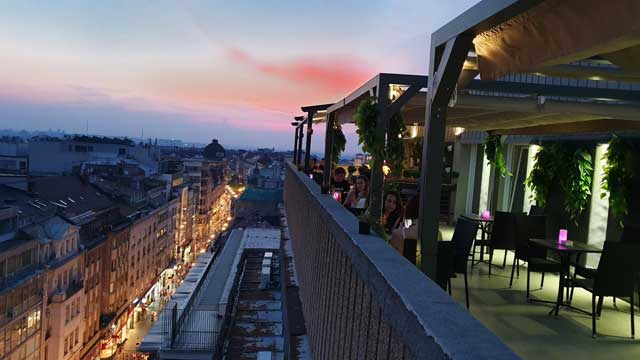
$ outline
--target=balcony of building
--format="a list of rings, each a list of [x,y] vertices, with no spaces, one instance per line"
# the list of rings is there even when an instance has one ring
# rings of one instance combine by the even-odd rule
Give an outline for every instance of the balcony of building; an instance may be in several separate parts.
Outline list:
[[[49,298],[50,303],[63,303],[70,299],[84,287],[84,283],[83,280],[75,280],[70,282],[66,288],[58,288]]]
[[[299,267],[312,269],[316,274],[301,280],[301,290],[315,354],[328,359],[336,356],[325,348],[336,340],[326,333],[330,321],[313,313],[325,311],[339,317],[344,308],[343,294],[352,295],[352,288],[340,290],[327,285],[353,275],[354,255],[367,249],[357,242],[356,250],[343,254],[345,246],[334,246],[337,237],[353,237],[358,220],[325,194],[298,169],[318,178],[321,172],[310,169],[311,127],[318,122],[327,122],[324,159],[339,159],[341,126],[355,122],[361,107],[371,109],[373,129],[385,146],[398,136],[413,151],[403,165],[412,167],[411,193],[395,194],[396,204],[410,196],[420,201],[420,211],[408,219],[414,223],[413,248],[399,250],[449,293],[522,358],[637,358],[640,350],[634,338],[634,306],[637,302],[640,210],[640,177],[616,174],[611,168],[627,173],[640,174],[638,147],[640,143],[640,88],[637,74],[639,34],[634,26],[640,10],[631,0],[621,0],[604,4],[576,1],[484,1],[476,5],[431,35],[430,77],[398,74],[379,74],[334,104],[301,107],[308,116],[295,119],[294,167],[288,170],[285,202]],[[384,173],[380,157],[369,173],[366,201],[368,220],[378,226],[383,208],[383,189],[406,185],[409,176]],[[495,257],[478,262],[466,260],[474,248],[488,245]],[[332,162],[325,163],[322,190],[331,193]],[[391,134],[390,124],[398,119],[404,120],[409,131]],[[572,205],[571,191],[579,192],[583,203],[577,210]],[[364,244],[390,250],[383,239],[376,238]],[[469,228],[452,240],[452,225]],[[451,179],[455,196],[447,199],[444,189]],[[373,271],[358,271],[356,278],[381,272],[380,265]],[[531,247],[545,252],[531,259],[526,255]],[[461,263],[464,270],[450,270],[451,263]],[[527,261],[514,261],[514,252],[525,256]],[[562,185],[585,180],[579,188]],[[572,156],[561,161],[560,148]],[[624,183],[625,190],[615,189],[615,182]],[[547,269],[545,274],[536,273],[534,267]],[[415,286],[428,280],[410,279]],[[316,319],[324,319],[313,334]],[[463,238],[468,249],[457,248]],[[379,285],[369,296],[385,289]],[[553,180],[541,185],[540,177]],[[467,329],[449,323],[463,333]],[[307,142],[303,160],[303,137]],[[488,354],[474,353],[474,357],[484,357]],[[467,279],[469,300],[465,298]],[[338,265],[330,264],[335,255]],[[330,293],[328,301],[321,291]],[[398,268],[405,259],[397,259]],[[436,298],[422,291],[427,298]]]
[[[284,200],[290,236],[294,251],[304,315],[314,357],[320,359],[341,359],[362,357],[393,359],[452,358],[473,358],[509,359],[517,357],[504,343],[443,291],[440,287],[378,237],[359,234],[357,218],[329,195],[321,194],[320,187],[303,173],[290,166],[286,174]]]

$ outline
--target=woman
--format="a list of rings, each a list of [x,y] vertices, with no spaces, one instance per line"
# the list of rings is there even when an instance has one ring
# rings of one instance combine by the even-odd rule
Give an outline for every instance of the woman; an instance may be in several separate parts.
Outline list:
[[[368,178],[364,176],[359,176],[356,181],[356,188],[350,191],[344,203],[344,206],[350,209],[366,209],[366,202],[368,195]]]
[[[417,195],[410,199],[407,203],[404,216],[405,219],[410,220],[397,229],[393,230],[390,245],[411,262],[411,263],[416,264],[419,251],[419,245],[417,241],[417,221],[419,217],[419,196]],[[438,235],[438,241],[442,240],[442,235],[439,230]]]
[[[394,229],[398,228],[402,220],[402,216],[403,208],[401,199],[398,193],[393,191],[390,191],[385,195],[384,200],[384,209],[381,224],[383,225],[384,229],[387,234],[391,235]]]

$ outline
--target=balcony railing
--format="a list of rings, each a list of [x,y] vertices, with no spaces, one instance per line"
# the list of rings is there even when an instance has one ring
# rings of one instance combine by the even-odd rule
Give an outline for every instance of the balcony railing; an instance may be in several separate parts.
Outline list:
[[[287,169],[284,197],[288,226],[294,251],[304,315],[314,357],[320,359],[376,358],[421,359],[468,358],[481,359],[516,359],[515,354],[432,281],[378,237],[358,234],[357,219],[329,195],[321,195],[319,186],[291,165]]]

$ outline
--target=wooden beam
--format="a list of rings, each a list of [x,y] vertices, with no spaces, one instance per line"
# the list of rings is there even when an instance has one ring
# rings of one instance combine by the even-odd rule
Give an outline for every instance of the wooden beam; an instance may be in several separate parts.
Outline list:
[[[636,121],[607,119],[594,120],[560,124],[555,124],[527,127],[508,129],[496,129],[491,132],[500,135],[570,135],[584,133],[613,133],[619,131],[640,131],[640,122]]]
[[[449,40],[444,48],[439,49],[433,43],[430,54],[429,80],[431,84],[427,98],[425,129],[420,182],[420,206],[418,228],[418,237],[421,243],[422,269],[431,279],[444,286],[442,274],[438,275],[438,255],[439,210],[439,201],[441,194],[442,168],[442,161],[446,127],[446,114],[450,97],[458,79],[472,42],[472,36],[462,35]]]

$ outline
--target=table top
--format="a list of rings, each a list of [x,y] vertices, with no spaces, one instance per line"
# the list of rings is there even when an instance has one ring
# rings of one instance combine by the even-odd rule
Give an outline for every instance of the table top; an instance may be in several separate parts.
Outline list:
[[[530,239],[530,242],[535,244],[557,252],[578,253],[600,253],[603,251],[600,248],[581,242],[574,241],[571,245],[563,244],[559,244],[556,239]]]
[[[482,218],[480,215],[471,213],[472,214],[465,214],[460,217],[462,217],[472,221],[481,222],[493,222],[495,217],[491,216],[488,218]]]

